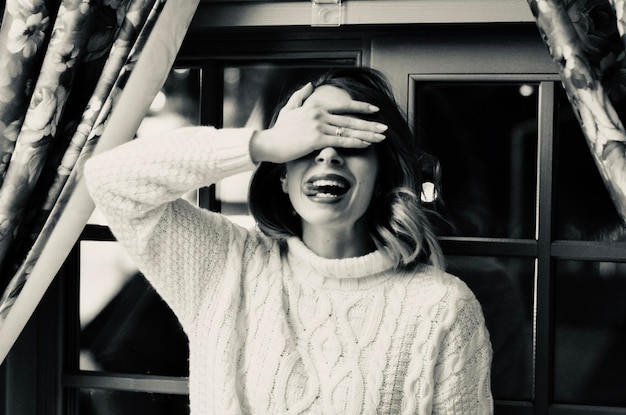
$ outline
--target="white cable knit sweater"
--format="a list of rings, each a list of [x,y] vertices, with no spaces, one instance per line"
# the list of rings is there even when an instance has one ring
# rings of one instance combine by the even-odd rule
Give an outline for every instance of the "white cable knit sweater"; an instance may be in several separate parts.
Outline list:
[[[395,273],[389,256],[380,250],[359,258],[327,259],[316,256],[297,238],[289,239],[284,246],[255,230],[245,230],[220,215],[197,208],[179,198],[185,192],[215,182],[224,177],[253,168],[248,149],[252,130],[218,130],[208,127],[186,127],[153,139],[139,139],[92,158],[85,167],[89,190],[116,235],[136,261],[138,266],[175,312],[190,339],[190,402],[192,415],[223,414],[491,414],[493,405],[490,389],[491,348],[480,305],[465,284],[453,276],[427,266],[414,273]]]

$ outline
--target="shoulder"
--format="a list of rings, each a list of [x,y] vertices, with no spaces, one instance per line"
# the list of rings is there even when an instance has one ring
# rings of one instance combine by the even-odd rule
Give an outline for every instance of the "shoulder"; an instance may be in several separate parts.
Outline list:
[[[269,268],[274,268],[279,267],[281,255],[281,240],[267,236],[256,226],[249,228],[243,228],[239,227],[238,230],[245,238],[242,246],[241,259],[243,267],[245,273],[252,273],[258,275],[268,271]]]
[[[238,256],[242,261],[245,257],[262,256],[274,250],[277,243],[274,239],[264,234],[255,223],[240,222],[232,219],[222,214],[198,208],[194,206],[193,208],[201,211],[210,227],[219,229],[218,233],[223,235],[229,242],[231,254]]]
[[[212,258],[218,257],[224,260],[223,266],[230,270],[235,270],[239,273],[251,268],[261,267],[268,262],[268,257],[277,250],[275,241],[261,232],[253,222],[242,222],[231,218],[220,213],[210,211],[190,204],[179,199],[175,203],[175,211],[173,216],[177,218],[183,216],[185,212],[195,213],[195,220],[189,226],[199,238],[189,238],[190,249],[198,249],[204,254],[199,256],[212,262]],[[202,246],[195,247],[196,242]],[[183,227],[177,224],[177,228]]]
[[[245,236],[244,251],[248,253],[248,255],[254,255],[263,256],[270,255],[274,252],[279,252],[279,240],[270,237],[265,234],[255,225],[255,226],[247,228],[237,226],[239,232]]]
[[[423,292],[439,292],[454,300],[461,299],[470,299],[475,298],[474,294],[464,281],[456,276],[445,271],[430,265],[423,264],[414,270],[403,274],[401,278],[406,280],[407,289]]]
[[[473,315],[478,319],[482,319],[482,308],[475,295],[465,282],[458,277],[445,271],[429,265],[422,265],[402,278],[406,290],[407,296],[411,298],[411,302],[422,305],[432,313],[439,315],[442,320],[450,322],[460,316],[468,314]]]

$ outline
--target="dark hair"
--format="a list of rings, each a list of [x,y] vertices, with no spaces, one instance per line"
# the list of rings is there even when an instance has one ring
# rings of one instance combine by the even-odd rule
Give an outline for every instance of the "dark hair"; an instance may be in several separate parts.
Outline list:
[[[380,167],[376,185],[377,193],[373,198],[366,213],[370,235],[378,247],[386,247],[396,259],[398,269],[411,269],[421,262],[428,262],[443,268],[443,257],[428,218],[428,208],[421,203],[421,192],[420,165],[424,157],[409,126],[395,101],[391,88],[386,79],[379,71],[370,68],[352,67],[334,69],[327,72],[313,82],[314,87],[325,85],[335,86],[347,92],[353,99],[379,106],[380,112],[361,116],[364,119],[381,122],[389,126],[385,134],[387,138],[382,142],[374,145],[377,153]],[[284,171],[284,165],[265,162],[259,165],[251,182],[249,196],[251,212],[262,231],[270,237],[283,238],[295,235],[301,237],[301,224],[299,218],[295,216],[289,198],[280,187],[280,178]]]

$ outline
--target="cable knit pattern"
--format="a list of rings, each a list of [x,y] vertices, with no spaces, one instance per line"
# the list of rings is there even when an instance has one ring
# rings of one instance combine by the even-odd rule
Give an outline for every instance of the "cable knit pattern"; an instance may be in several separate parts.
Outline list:
[[[253,168],[247,148],[252,130],[218,130],[208,127],[187,127],[153,139],[139,139],[92,158],[85,166],[88,188],[117,238],[123,243],[140,268],[177,315],[190,341],[190,402],[192,415],[211,414],[492,414],[493,406],[489,383],[492,352],[480,305],[465,284],[455,277],[425,265],[413,273],[395,273],[390,255],[382,249],[359,258],[327,259],[316,256],[297,237],[281,242],[269,239],[255,229],[245,230],[218,214],[199,209],[180,199],[184,192],[214,183],[224,177]]]

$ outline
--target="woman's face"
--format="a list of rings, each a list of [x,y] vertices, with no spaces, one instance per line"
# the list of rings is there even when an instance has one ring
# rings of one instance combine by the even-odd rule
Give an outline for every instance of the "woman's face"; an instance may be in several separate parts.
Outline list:
[[[303,221],[303,230],[308,225],[331,228],[334,232],[342,230],[350,231],[359,226],[365,226],[365,221],[361,221],[368,208],[374,192],[379,168],[377,155],[373,145],[366,149],[348,149],[327,147],[296,160],[286,163],[286,173],[282,188],[288,195],[295,210]],[[346,101],[351,99],[348,93],[334,86],[325,85],[317,88],[302,106],[312,105],[316,103]]]

